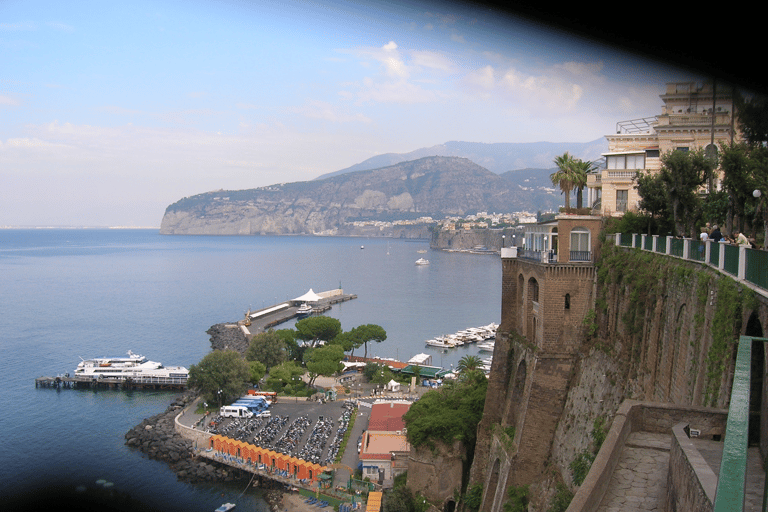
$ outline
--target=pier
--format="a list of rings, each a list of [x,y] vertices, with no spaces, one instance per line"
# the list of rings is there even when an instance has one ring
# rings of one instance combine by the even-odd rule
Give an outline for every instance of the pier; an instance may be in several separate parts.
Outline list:
[[[182,390],[187,388],[186,379],[157,377],[125,378],[117,378],[103,377],[99,378],[85,377],[72,377],[67,374],[63,376],[49,377],[40,377],[35,379],[35,388],[69,389],[107,389],[130,390]]]
[[[265,331],[275,326],[300,316],[299,307],[304,304],[308,304],[312,306],[311,314],[318,314],[331,309],[332,305],[348,301],[358,297],[354,294],[345,294],[342,288],[319,293],[315,293],[311,289],[305,295],[254,312],[248,311],[245,318],[237,323],[249,341],[255,335]]]

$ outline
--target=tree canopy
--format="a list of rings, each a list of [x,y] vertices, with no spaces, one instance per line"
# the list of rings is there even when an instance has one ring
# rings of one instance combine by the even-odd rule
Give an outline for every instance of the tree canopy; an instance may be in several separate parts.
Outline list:
[[[265,332],[253,336],[245,355],[247,361],[260,361],[268,369],[285,361],[288,355],[286,344],[283,338],[273,330],[271,329]]]
[[[295,335],[296,339],[306,342],[313,347],[321,341],[331,342],[342,332],[340,320],[325,316],[310,316],[296,322],[295,329]]]
[[[381,326],[373,324],[365,324],[356,327],[345,333],[343,337],[353,349],[365,345],[364,357],[367,357],[367,346],[368,342],[375,342],[379,343],[387,339],[386,331]]]
[[[448,382],[438,389],[425,393],[422,398],[413,404],[403,418],[406,424],[408,441],[416,447],[425,445],[434,448],[434,441],[440,441],[449,445],[458,440],[462,442],[469,453],[473,453],[477,432],[477,426],[482,416],[488,382],[483,372],[471,372],[472,378],[456,382]]]
[[[203,358],[200,363],[191,365],[189,371],[188,387],[199,392],[208,403],[215,403],[219,405],[226,403],[242,395],[246,390],[251,377],[251,367],[238,352],[231,350],[214,350]]]
[[[312,386],[316,378],[320,375],[327,376],[331,376],[343,369],[343,365],[341,361],[344,357],[344,351],[342,346],[337,344],[326,344],[326,345],[308,350],[305,354],[304,359],[305,364],[310,376],[309,386]]]

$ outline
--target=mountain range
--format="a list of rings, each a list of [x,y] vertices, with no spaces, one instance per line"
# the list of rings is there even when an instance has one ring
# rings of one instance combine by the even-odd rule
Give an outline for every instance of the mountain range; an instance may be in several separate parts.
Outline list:
[[[520,144],[504,144],[450,143],[405,154],[379,155],[349,168],[304,182],[287,183],[245,190],[208,192],[181,199],[168,207],[162,220],[160,233],[167,234],[246,235],[253,234],[301,234],[397,236],[392,227],[376,226],[377,222],[415,219],[426,216],[441,219],[447,216],[463,216],[481,211],[503,213],[522,211],[553,210],[562,204],[562,195],[553,187],[549,176],[554,170],[551,164],[555,157],[566,151],[582,159],[594,160],[607,149],[605,143],[595,142],[582,144],[552,143]],[[501,171],[516,162],[527,164],[537,161],[549,162],[549,168],[526,167],[521,169]],[[423,153],[435,153],[436,147],[446,152],[467,154],[475,158],[453,155],[417,156]],[[399,236],[422,236],[423,232],[405,234],[401,231]],[[496,171],[480,165],[475,160],[483,161]]]

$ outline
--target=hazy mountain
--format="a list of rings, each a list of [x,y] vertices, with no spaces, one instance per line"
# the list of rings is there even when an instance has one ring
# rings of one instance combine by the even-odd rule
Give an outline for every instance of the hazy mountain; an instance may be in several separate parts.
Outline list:
[[[465,158],[432,156],[376,169],[352,172],[306,182],[289,183],[247,190],[209,192],[182,199],[167,208],[161,224],[161,234],[362,234],[351,223],[355,221],[393,220],[412,219],[424,216],[443,218],[447,215],[465,215],[482,211],[498,213],[555,208],[563,201],[547,179],[551,170],[512,171],[501,176]]]
[[[452,156],[466,158],[495,173],[500,174],[518,169],[531,168],[547,169],[553,167],[554,158],[566,152],[585,161],[594,161],[601,158],[601,153],[608,152],[608,145],[605,137],[588,143],[555,143],[547,142],[525,143],[481,143],[454,141],[432,147],[419,149],[403,154],[389,153],[375,156],[345,169],[323,175],[316,179],[322,179],[350,172],[375,169],[389,166],[430,156]]]

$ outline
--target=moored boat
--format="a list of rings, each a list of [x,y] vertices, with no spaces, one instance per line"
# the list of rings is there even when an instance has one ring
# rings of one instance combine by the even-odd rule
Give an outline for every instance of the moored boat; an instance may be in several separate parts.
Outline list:
[[[128,357],[122,357],[82,359],[75,369],[74,376],[96,379],[109,379],[130,380],[140,382],[154,382],[174,384],[183,384],[187,382],[189,372],[187,368],[179,366],[165,366],[161,363],[149,360],[144,356],[128,351]]]

